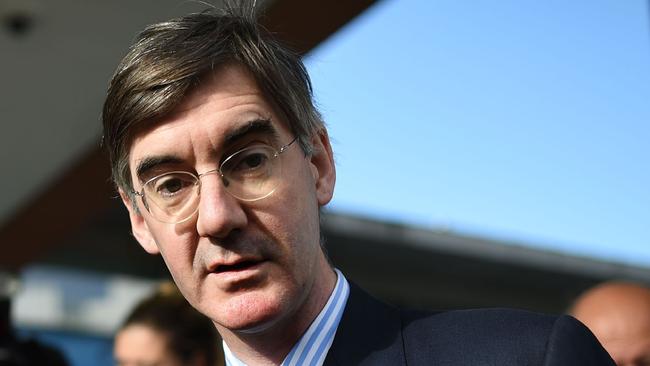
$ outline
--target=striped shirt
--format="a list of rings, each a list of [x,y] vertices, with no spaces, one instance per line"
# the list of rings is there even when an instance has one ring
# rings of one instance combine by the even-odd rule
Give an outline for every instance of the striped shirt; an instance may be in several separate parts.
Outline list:
[[[334,269],[337,275],[337,281],[333,291],[324,307],[303,335],[282,362],[281,366],[297,366],[299,365],[318,366],[322,365],[331,346],[348,298],[349,292],[349,285],[343,274],[338,269]],[[224,341],[223,346],[226,364],[226,366],[246,366],[246,364],[239,360],[229,349]]]

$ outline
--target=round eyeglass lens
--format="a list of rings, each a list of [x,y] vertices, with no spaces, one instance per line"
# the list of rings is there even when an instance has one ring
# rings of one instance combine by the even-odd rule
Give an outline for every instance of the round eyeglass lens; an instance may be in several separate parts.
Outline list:
[[[250,201],[258,200],[266,197],[272,193],[275,189],[281,176],[281,159],[278,159],[278,153],[271,146],[259,145],[243,149],[232,155],[223,162],[220,168],[224,185],[230,194],[241,200]]]
[[[144,186],[144,191],[147,202],[147,207],[150,213],[157,219],[162,222],[169,223],[178,223],[187,219],[192,216],[198,207],[199,195],[199,179],[190,172],[172,172],[156,177],[149,181]]]

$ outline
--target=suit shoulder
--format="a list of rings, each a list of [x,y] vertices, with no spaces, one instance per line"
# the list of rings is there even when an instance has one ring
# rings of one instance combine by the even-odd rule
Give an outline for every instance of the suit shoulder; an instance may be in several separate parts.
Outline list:
[[[439,333],[445,334],[443,339],[447,339],[451,342],[455,342],[461,339],[465,341],[471,340],[475,342],[492,344],[520,342],[525,341],[529,343],[539,343],[538,348],[543,346],[558,317],[522,310],[496,308],[491,309],[456,310],[433,313],[410,311],[403,311],[403,325],[404,333],[422,336],[434,329]]]
[[[431,313],[404,311],[402,318],[404,344],[412,364],[426,364],[423,355],[444,353],[450,365],[460,361],[480,365],[613,365],[591,333],[579,322],[568,316],[554,316],[521,310],[507,309],[478,309],[474,310],[461,310]]]

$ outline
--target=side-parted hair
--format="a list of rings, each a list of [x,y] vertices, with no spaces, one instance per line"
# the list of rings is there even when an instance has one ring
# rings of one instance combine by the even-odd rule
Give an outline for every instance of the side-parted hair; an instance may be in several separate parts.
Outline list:
[[[128,158],[130,146],[136,134],[144,129],[154,126],[156,122],[172,113],[175,109],[206,75],[228,64],[236,63],[245,67],[250,73],[264,95],[278,110],[285,119],[306,154],[311,154],[311,137],[325,127],[313,101],[311,81],[299,55],[284,47],[257,23],[253,11],[247,11],[241,7],[228,6],[221,9],[213,9],[148,26],[138,35],[127,55],[123,58],[111,80],[102,113],[103,127],[103,143],[108,152],[114,183],[130,196],[133,189]]]

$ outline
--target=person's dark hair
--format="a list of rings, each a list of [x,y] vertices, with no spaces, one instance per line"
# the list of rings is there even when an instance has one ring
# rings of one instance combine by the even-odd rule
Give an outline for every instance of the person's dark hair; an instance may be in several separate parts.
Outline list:
[[[128,157],[131,142],[137,132],[170,114],[199,83],[207,74],[227,64],[235,63],[243,66],[249,71],[266,97],[282,114],[306,154],[311,153],[311,137],[323,128],[323,121],[313,103],[311,81],[299,56],[281,45],[257,23],[253,12],[240,7],[227,7],[190,15],[149,26],[137,37],[129,52],[120,63],[111,81],[103,110],[103,142],[107,150],[111,164],[113,179],[117,186],[130,194],[132,187]]]
[[[14,329],[11,324],[11,304],[10,297],[12,293],[8,279],[10,278],[0,271],[0,366],[30,366],[34,365],[53,366],[67,366],[68,362],[62,351],[58,349],[31,338],[25,339],[21,339],[15,334]]]
[[[219,352],[220,346],[220,338],[213,323],[206,317],[193,308],[182,296],[173,285],[162,286],[158,292],[139,303],[126,318],[120,329],[124,329],[132,325],[143,325],[163,334],[167,339],[169,350],[184,364],[189,364],[197,357],[204,357],[207,365],[215,365],[220,356]]]
[[[49,366],[68,366],[68,362],[61,351],[51,346],[46,345],[35,339],[29,339],[25,340],[16,340],[10,343],[0,343],[0,366],[32,366],[36,365]]]

